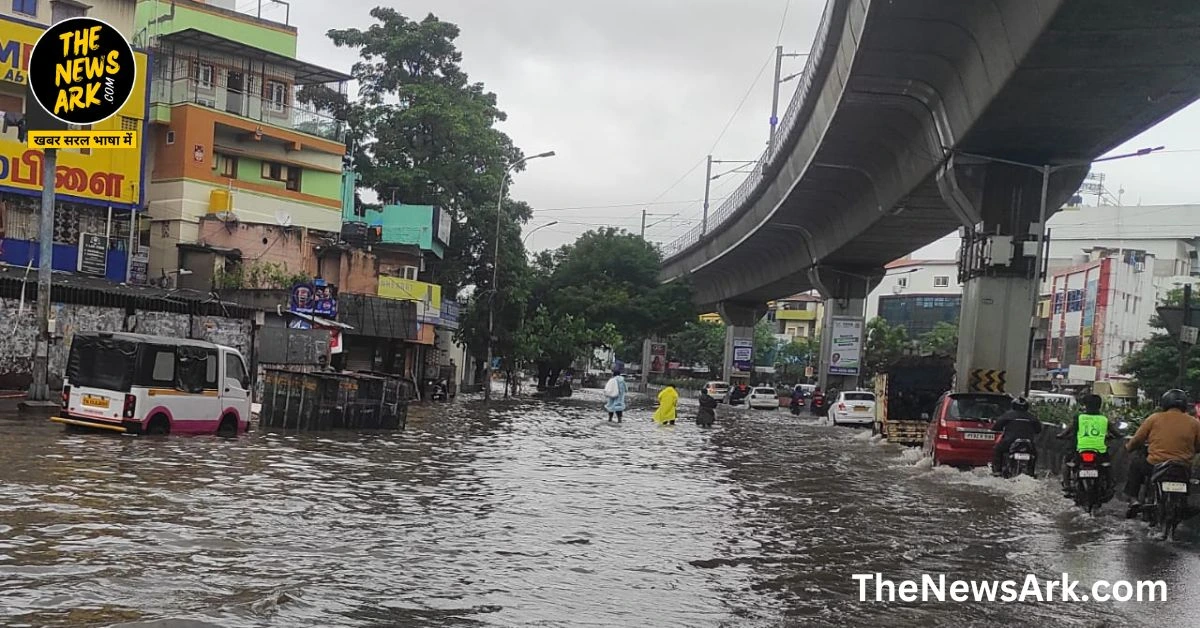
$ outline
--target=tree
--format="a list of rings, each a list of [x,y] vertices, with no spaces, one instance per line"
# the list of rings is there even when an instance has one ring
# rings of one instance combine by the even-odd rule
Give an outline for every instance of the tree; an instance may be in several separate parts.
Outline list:
[[[754,340],[753,357],[755,366],[773,366],[776,360],[779,342],[774,333],[771,323],[761,319],[754,327]]]
[[[688,321],[681,330],[667,337],[668,352],[673,359],[687,366],[699,365],[707,368],[712,373],[720,373],[724,355],[725,329],[723,324],[703,321]]]
[[[1177,387],[1179,383],[1179,346],[1178,339],[1170,335],[1160,317],[1156,315],[1151,318],[1151,326],[1157,330],[1143,345],[1125,357],[1121,367],[1121,372],[1132,376],[1136,381],[1138,386],[1154,401],[1168,390]],[[1194,400],[1200,391],[1200,348],[1193,346],[1188,352],[1184,388]],[[1169,292],[1162,304],[1170,306],[1182,304],[1182,289]]]
[[[805,368],[811,366],[815,368],[819,360],[820,352],[820,343],[818,338],[799,337],[780,347],[776,363],[781,377],[785,377],[788,382],[798,381],[804,378]]]
[[[559,373],[595,347],[611,346],[621,341],[613,325],[607,324],[597,327],[590,326],[586,319],[572,315],[554,316],[542,305],[516,334],[516,341],[511,354],[519,366],[537,365],[540,389],[557,380]]]
[[[536,277],[530,299],[531,307],[545,306],[551,318],[572,315],[596,323],[611,323],[624,341],[615,348],[619,358],[640,361],[643,339],[654,336],[666,337],[684,328],[696,315],[687,281],[681,280],[662,285],[657,278],[662,259],[657,249],[641,238],[611,227],[583,233],[575,242],[552,253],[543,253],[535,259]]]
[[[377,22],[366,29],[331,30],[327,33],[336,46],[357,49],[362,59],[351,70],[360,87],[359,102],[346,104],[331,90],[315,87],[302,92],[303,101],[331,110],[340,109],[350,124],[347,145],[363,186],[374,190],[381,198],[441,207],[452,217],[452,233],[445,257],[434,269],[435,279],[453,297],[469,286],[475,290],[464,311],[459,337],[467,342],[478,360],[485,355],[487,310],[495,308],[497,337],[510,341],[524,313],[526,260],[520,237],[520,225],[532,215],[528,205],[505,199],[500,215],[500,259],[495,259],[497,199],[507,167],[523,156],[508,137],[494,126],[507,117],[497,106],[497,98],[480,83],[471,83],[459,65],[463,57],[454,44],[460,28],[431,15],[415,22],[391,8],[377,7],[369,13]],[[499,263],[498,286],[492,286],[492,270]]]
[[[949,356],[956,356],[958,343],[958,325],[942,321],[936,324],[932,330],[921,335],[919,339],[920,347],[923,352]]]
[[[870,381],[877,374],[886,370],[889,364],[902,356],[908,343],[907,330],[900,325],[892,326],[884,318],[876,317],[866,325],[862,365],[862,381]]]

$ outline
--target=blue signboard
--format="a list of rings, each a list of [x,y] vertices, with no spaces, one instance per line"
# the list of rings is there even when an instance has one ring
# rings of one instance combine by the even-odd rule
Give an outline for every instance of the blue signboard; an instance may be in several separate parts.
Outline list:
[[[440,315],[439,326],[448,329],[458,329],[459,325],[459,317],[460,307],[456,302],[448,300],[443,300]]]

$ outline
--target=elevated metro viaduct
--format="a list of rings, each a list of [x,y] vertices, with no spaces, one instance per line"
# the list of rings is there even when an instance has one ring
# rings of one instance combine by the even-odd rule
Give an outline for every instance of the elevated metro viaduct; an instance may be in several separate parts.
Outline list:
[[[826,299],[822,370],[828,365],[831,316],[862,316],[866,296],[882,275],[885,264],[958,229],[965,235],[960,275],[965,284],[958,359],[958,389],[966,389],[971,371],[988,368],[1005,376],[1007,393],[1021,391],[1027,382],[1030,329],[1040,272],[1034,260],[1046,217],[1040,216],[1043,194],[1051,214],[1078,188],[1092,161],[1200,97],[1200,1],[1173,0],[1139,3],[1116,0],[829,0],[802,81],[780,125],[777,140],[745,183],[703,226],[664,248],[663,282],[689,276],[699,304],[717,310],[728,326],[725,371],[729,375],[732,339],[749,336],[767,301],[814,288]],[[839,382],[843,389],[859,384],[854,376]],[[1044,180],[1042,166],[1055,166]]]

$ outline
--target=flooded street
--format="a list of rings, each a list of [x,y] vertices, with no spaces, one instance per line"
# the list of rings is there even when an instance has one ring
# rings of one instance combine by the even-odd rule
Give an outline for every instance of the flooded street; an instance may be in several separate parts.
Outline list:
[[[1124,521],[1117,503],[1095,519],[1080,514],[1058,494],[1054,480],[996,481],[985,473],[930,469],[910,450],[877,442],[864,430],[829,427],[781,413],[722,411],[713,431],[695,427],[686,400],[678,427],[656,428],[646,407],[629,412],[623,425],[604,421],[595,392],[562,403],[504,402],[487,414],[473,403],[414,409],[405,433],[303,435],[256,432],[235,441],[206,438],[153,439],[67,433],[42,421],[0,421],[0,626],[573,626],[980,625],[1185,625],[1200,614],[1200,533],[1188,527],[1174,545],[1148,539],[1140,525]],[[1164,579],[1168,602],[1090,603],[860,603],[854,573],[880,572],[895,581],[945,572],[948,578],[1022,580],[1027,572],[1056,579],[1064,570],[1086,585],[1097,579]]]

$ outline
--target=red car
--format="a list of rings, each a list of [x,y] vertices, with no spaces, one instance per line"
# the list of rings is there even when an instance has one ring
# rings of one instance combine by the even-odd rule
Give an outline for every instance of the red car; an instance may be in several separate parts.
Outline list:
[[[926,434],[923,449],[926,456],[931,456],[935,465],[945,465],[963,467],[985,466],[991,463],[994,447],[1000,435],[991,430],[992,422],[1011,407],[1012,397],[1002,393],[947,393],[939,400]]]

